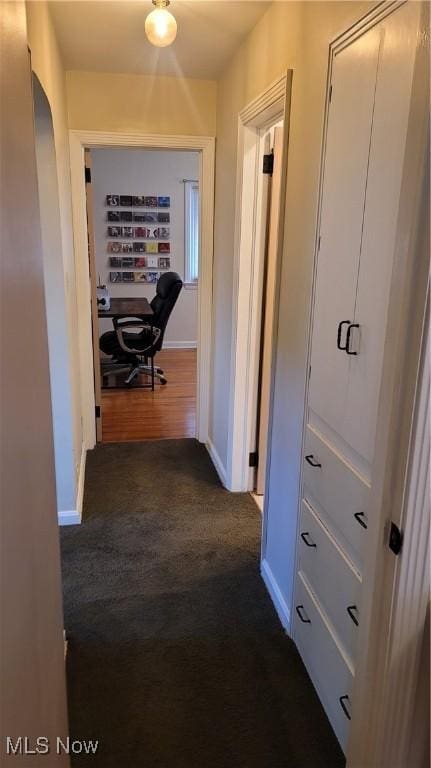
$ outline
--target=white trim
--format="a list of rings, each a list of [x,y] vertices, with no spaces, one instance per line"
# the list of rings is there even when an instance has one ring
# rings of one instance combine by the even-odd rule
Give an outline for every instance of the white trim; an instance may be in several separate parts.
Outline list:
[[[86,449],[92,449],[96,442],[94,410],[93,355],[92,351],[90,282],[88,264],[86,206],[84,176],[84,148],[121,146],[126,147],[145,147],[161,149],[191,150],[200,152],[199,174],[200,194],[200,274],[198,288],[197,435],[199,442],[207,442],[209,420],[212,304],[213,221],[214,215],[214,173],[215,137],[195,136],[164,136],[156,134],[125,133],[69,130],[73,224],[78,316],[78,331],[80,366],[82,413],[84,441]]]
[[[381,764],[385,766],[408,765],[412,750],[413,719],[415,715],[415,700],[420,672],[420,664],[430,590],[429,554],[430,550],[430,429],[430,348],[428,316],[425,328],[424,352],[418,389],[414,432],[410,450],[411,456],[402,522],[404,534],[403,547],[397,569],[389,654],[385,678],[386,688],[383,707],[385,714],[382,757]],[[397,741],[394,745],[393,733],[397,733]],[[423,745],[416,744],[418,753]],[[419,733],[424,726],[417,724]]]
[[[163,349],[197,349],[197,341],[163,341]]]
[[[218,453],[214,445],[209,438],[206,443],[206,447],[212,461],[223,486],[226,487],[226,470]]]
[[[78,475],[77,493],[76,504],[76,509],[72,510],[58,511],[58,522],[60,526],[64,526],[81,524],[82,520],[82,512],[85,480],[86,460],[86,456],[87,450],[84,444],[82,446]]]
[[[286,633],[290,634],[290,611],[288,606],[279,587],[267,560],[263,559],[261,562],[261,575],[269,593],[281,623]]]
[[[286,136],[288,135],[288,113],[292,73],[290,69],[238,114],[238,148],[233,279],[232,301],[233,311],[231,354],[232,385],[229,406],[227,468],[227,488],[232,491],[251,491],[252,478],[248,464],[248,454],[256,447],[252,444],[255,431],[259,358],[261,327],[261,314],[263,279],[262,240],[263,223],[260,216],[262,205],[262,184],[258,183],[261,157],[260,150],[262,129],[267,129],[284,117]]]
[[[81,524],[81,516],[77,510],[68,510],[66,511],[60,511],[58,514],[58,523],[60,527],[72,525],[77,525]]]

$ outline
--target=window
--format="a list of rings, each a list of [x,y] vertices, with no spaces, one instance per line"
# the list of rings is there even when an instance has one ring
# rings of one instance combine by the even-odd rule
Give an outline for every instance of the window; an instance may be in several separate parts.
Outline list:
[[[197,285],[199,265],[199,185],[197,181],[187,181],[184,183],[185,193],[185,281],[186,285]]]

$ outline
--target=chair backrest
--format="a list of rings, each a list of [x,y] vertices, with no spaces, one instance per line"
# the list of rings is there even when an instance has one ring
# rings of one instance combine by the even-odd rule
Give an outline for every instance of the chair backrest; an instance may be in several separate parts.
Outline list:
[[[152,299],[151,304],[154,314],[153,321],[153,325],[161,330],[161,334],[159,339],[155,348],[156,351],[161,349],[165,330],[171,313],[183,286],[183,282],[178,274],[174,272],[167,272],[162,274],[157,283],[156,296]]]

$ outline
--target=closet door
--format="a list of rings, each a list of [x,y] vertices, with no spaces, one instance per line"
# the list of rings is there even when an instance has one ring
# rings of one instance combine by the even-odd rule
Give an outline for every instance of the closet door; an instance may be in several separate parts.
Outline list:
[[[329,111],[323,188],[319,254],[316,281],[309,398],[310,420],[321,431],[323,422],[337,432],[341,431],[346,411],[350,358],[340,347],[345,346],[348,322],[353,323],[363,221],[363,217],[380,37],[380,31],[373,29],[337,54],[333,65],[332,94]]]
[[[364,472],[369,480],[374,450],[375,432],[386,329],[388,304],[397,230],[397,220],[399,208],[415,54],[415,43],[418,33],[421,3],[407,3],[391,15],[385,23],[384,34],[379,63],[370,152],[361,255],[354,323],[360,326],[352,332],[352,350],[358,354],[350,356],[349,386],[342,433],[346,441],[365,461]]]

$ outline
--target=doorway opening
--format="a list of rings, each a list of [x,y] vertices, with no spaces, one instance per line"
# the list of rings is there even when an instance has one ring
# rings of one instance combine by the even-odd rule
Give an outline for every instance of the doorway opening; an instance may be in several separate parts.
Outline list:
[[[136,440],[196,437],[199,255],[199,153],[195,151],[155,150],[148,148],[103,147],[85,151],[90,278],[92,290],[92,313],[97,439],[102,442],[127,442]]]
[[[195,296],[197,317],[196,346],[186,349],[189,356],[196,356],[196,386],[195,427],[192,420],[188,428],[200,442],[206,443],[208,436],[211,330],[214,183],[214,137],[169,136],[78,131],[69,132],[70,141],[72,198],[78,308],[78,333],[80,341],[80,361],[84,443],[85,450],[93,448],[98,440],[104,437],[101,426],[102,406],[97,400],[103,381],[97,379],[100,362],[98,324],[92,322],[92,314],[97,316],[97,271],[89,269],[89,246],[94,249],[94,244],[89,235],[94,230],[95,202],[88,210],[87,184],[88,173],[85,169],[86,153],[90,162],[96,150],[148,151],[148,155],[165,151],[173,154],[192,153],[197,157],[198,172],[187,175],[183,171],[177,174],[177,190],[191,209],[190,214],[198,217],[198,231],[190,245],[190,251],[193,255],[187,268],[188,278],[196,268],[196,250],[198,254],[198,274],[197,287],[181,287],[182,296]],[[171,195],[164,189],[149,191],[149,179],[141,175],[139,190],[106,188],[100,193],[103,198],[103,221],[105,246],[104,265],[111,288],[123,287],[123,280],[109,280],[109,272],[166,273],[173,270],[160,264],[158,259],[164,259],[163,265],[178,255],[170,251],[171,244],[168,238],[134,237],[134,228],[171,228],[171,221],[139,221],[133,218],[136,213],[174,213],[167,204]],[[142,267],[117,267],[107,259],[147,258],[157,258],[157,268],[146,264]],[[137,298],[132,292],[144,286],[149,289],[148,306],[157,291],[158,280],[141,280],[140,287],[129,278],[127,287],[130,298]],[[166,372],[160,360],[155,359],[155,396],[163,390],[169,391],[172,374],[166,369],[167,385],[162,384],[156,367]],[[133,251],[134,243],[169,243],[169,249],[146,252]],[[141,394],[134,385],[131,392],[123,390],[123,398],[130,395],[129,424],[137,421],[132,398]],[[151,313],[147,310],[136,313],[128,309],[120,313],[122,319],[141,319],[147,319]],[[131,243],[133,252],[109,252],[107,243]],[[108,221],[108,211],[132,214],[132,221]],[[126,436],[118,432],[110,439],[119,440],[155,438],[158,434]],[[169,334],[173,333],[180,304],[171,311],[167,325]],[[133,198],[157,198],[157,204],[139,205]],[[124,205],[107,205],[108,196],[123,198]],[[151,356],[139,355],[139,365],[151,367]],[[117,226],[126,230],[119,236],[110,236],[108,228]],[[192,181],[191,199],[186,200],[186,187]],[[157,327],[150,319],[146,321],[152,334]],[[172,355],[179,350],[173,346],[163,351]],[[171,341],[195,341],[187,339],[171,336]],[[184,260],[182,264],[181,284],[186,274]],[[181,381],[186,379],[176,365]],[[148,427],[151,420],[149,416],[145,420]],[[137,329],[126,328],[128,334]],[[158,187],[157,177],[153,184]]]
[[[274,337],[278,307],[279,274],[283,227],[291,82],[292,74],[291,70],[239,114],[236,246],[237,257],[233,295],[234,317],[232,343],[232,362],[233,382],[229,422],[227,476],[227,486],[230,491],[250,491],[263,511],[270,419]]]

